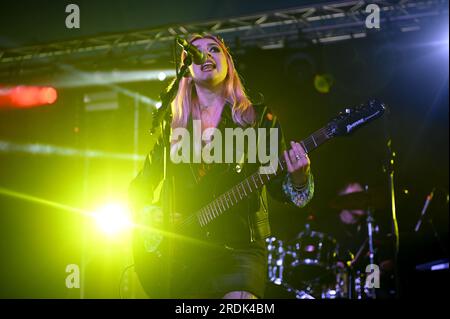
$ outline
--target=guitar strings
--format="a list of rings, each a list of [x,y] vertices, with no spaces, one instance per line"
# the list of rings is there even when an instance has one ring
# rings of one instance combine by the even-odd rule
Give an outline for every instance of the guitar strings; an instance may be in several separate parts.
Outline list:
[[[256,185],[255,184],[256,189],[266,184],[271,178],[271,176],[275,176],[277,174],[263,174],[267,176],[267,181],[260,185],[256,182],[255,177],[259,175],[259,177],[262,175],[257,172],[254,173],[233,187],[223,194],[216,198],[213,202],[215,202],[224,197],[226,203],[228,207],[226,208],[222,201],[223,210],[219,207],[218,213],[214,213],[214,210],[211,209],[211,203],[207,204],[195,213],[187,217],[181,222],[177,226],[177,228],[181,228],[189,224],[193,223],[195,219],[199,220],[201,224],[201,217],[204,217],[206,221],[205,225],[209,223],[207,216],[212,214],[215,217],[221,215],[225,211],[239,202],[239,201],[248,196],[247,192],[245,190],[245,182],[249,187],[250,193],[253,191],[250,183],[249,182],[250,178],[252,178]],[[328,128],[323,126],[322,128],[313,133],[308,137],[301,141],[306,147],[308,150],[312,146],[316,147],[318,145],[312,139],[314,135],[320,143],[324,142],[320,138],[324,136],[326,139],[329,137],[327,132]],[[229,202],[225,195],[231,193],[232,191],[234,195],[234,189],[236,189],[239,194],[242,194],[239,189],[239,185],[244,192],[243,197],[237,198],[236,196],[236,202],[233,202],[231,195],[230,197],[231,205],[228,205]],[[281,164],[281,162],[284,162],[284,158],[282,157],[278,160],[283,171],[284,169]]]

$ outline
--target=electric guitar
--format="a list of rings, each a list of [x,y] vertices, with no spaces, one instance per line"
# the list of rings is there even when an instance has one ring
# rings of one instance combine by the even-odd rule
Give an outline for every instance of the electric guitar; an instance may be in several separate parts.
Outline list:
[[[213,243],[208,243],[209,226],[215,221],[237,206],[245,199],[260,189],[277,175],[286,170],[285,160],[281,155],[278,161],[278,168],[274,174],[261,174],[259,170],[244,179],[224,192],[217,194],[212,194],[210,200],[197,207],[187,209],[190,213],[187,218],[182,219],[166,230],[152,228],[141,225],[135,233],[133,241],[133,251],[135,263],[135,270],[144,289],[151,298],[170,298],[173,292],[170,287],[180,283],[187,260],[201,262],[201,258],[205,258],[204,251],[202,256],[195,255],[195,245],[200,244],[207,249],[219,249],[224,247],[218,247]],[[348,135],[373,120],[382,116],[386,108],[382,102],[375,100],[369,100],[368,102],[357,107],[345,109],[336,117],[332,119],[329,123],[300,142],[305,151],[309,153],[327,141],[335,137]]]

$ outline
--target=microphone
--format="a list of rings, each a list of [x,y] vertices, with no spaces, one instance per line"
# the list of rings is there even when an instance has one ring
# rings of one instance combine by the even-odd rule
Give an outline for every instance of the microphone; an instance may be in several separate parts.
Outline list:
[[[417,223],[415,228],[415,232],[417,232],[419,229],[421,225],[423,219],[430,203],[433,198],[435,189],[434,187],[433,189],[429,195],[427,195],[424,206],[421,212],[421,215]]]
[[[196,47],[188,42],[184,39],[177,37],[177,43],[181,46],[183,47],[184,51],[192,57],[192,60],[194,64],[200,65],[206,62],[207,58],[207,56],[201,51]]]

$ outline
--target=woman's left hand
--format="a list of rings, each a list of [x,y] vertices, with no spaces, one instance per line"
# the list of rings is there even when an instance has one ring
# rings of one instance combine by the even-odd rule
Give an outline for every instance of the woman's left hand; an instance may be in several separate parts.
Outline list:
[[[310,170],[310,161],[308,156],[306,152],[302,146],[298,143],[291,141],[291,149],[288,151],[284,151],[284,156],[286,163],[288,171],[291,175],[292,181],[296,186],[302,186],[307,183]]]

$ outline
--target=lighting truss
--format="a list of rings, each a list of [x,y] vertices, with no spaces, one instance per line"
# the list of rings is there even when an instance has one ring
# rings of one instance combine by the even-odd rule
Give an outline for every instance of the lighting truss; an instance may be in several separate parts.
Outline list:
[[[220,35],[232,49],[251,47],[275,48],[287,45],[297,46],[302,43],[315,44],[320,43],[325,44],[337,41],[355,39],[367,36],[371,32],[406,32],[419,30],[428,22],[440,16],[448,15],[448,0],[411,1],[407,0],[393,1],[337,1],[268,12],[245,16],[152,29],[72,40],[55,43],[16,48],[0,51],[0,79],[5,77],[6,73],[17,69],[28,70],[62,62],[71,64],[106,56],[128,61],[150,61],[171,56],[175,37],[204,32]],[[368,14],[365,10],[368,4],[377,4],[380,8],[380,29],[367,29],[365,23]]]

